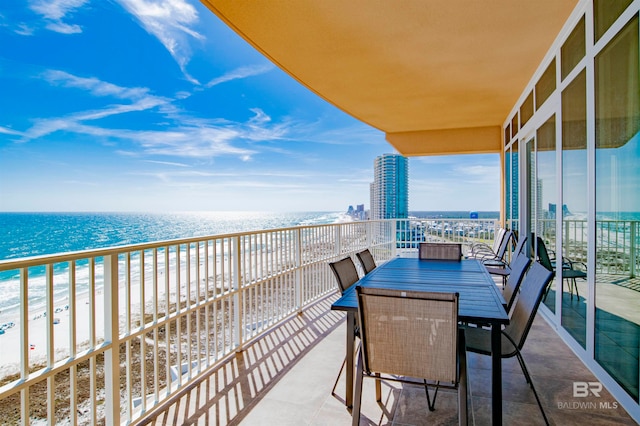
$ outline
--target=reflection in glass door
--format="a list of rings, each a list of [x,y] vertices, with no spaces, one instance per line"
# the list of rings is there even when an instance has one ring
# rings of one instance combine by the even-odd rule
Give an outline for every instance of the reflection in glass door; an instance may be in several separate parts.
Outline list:
[[[553,258],[556,245],[556,222],[557,200],[556,157],[556,122],[555,115],[551,115],[535,132],[535,136],[526,141],[526,196],[525,201],[527,208],[527,215],[523,219],[524,224],[523,235],[527,235],[529,239],[527,246],[530,256],[537,259],[538,249],[538,237]],[[543,302],[552,312],[556,313],[556,278],[544,294]]]
[[[536,189],[535,226],[531,228],[533,233],[544,241],[545,245],[555,251],[556,243],[556,214],[557,210],[556,147],[556,120],[554,114],[536,131],[536,142],[535,159],[536,171],[535,175]],[[544,297],[543,302],[552,312],[556,312],[556,279],[555,277]],[[537,250],[536,240],[532,238],[532,243]]]
[[[562,110],[562,209],[558,209],[558,214],[562,213],[562,253],[557,256],[556,271],[562,270],[562,279],[556,281],[562,290],[558,295],[561,299],[561,324],[582,347],[586,349],[586,321],[589,298],[586,276],[573,277],[577,272],[568,272],[567,269],[586,269],[588,246],[587,220],[588,190],[587,186],[588,180],[586,112],[586,71],[582,70],[563,91],[561,96]]]
[[[639,398],[640,378],[640,280],[638,276],[640,269],[640,146],[640,94],[639,21],[637,14],[595,58],[596,166],[596,263],[595,274],[595,359],[621,386],[636,402]]]
[[[523,198],[523,202],[526,207],[526,214],[522,218],[524,222],[522,232],[522,237],[528,235],[530,239],[535,230],[536,212],[537,207],[536,168],[536,159],[535,155],[536,151],[535,144],[535,138],[529,138],[525,144],[525,174],[526,178],[525,183],[525,197]]]

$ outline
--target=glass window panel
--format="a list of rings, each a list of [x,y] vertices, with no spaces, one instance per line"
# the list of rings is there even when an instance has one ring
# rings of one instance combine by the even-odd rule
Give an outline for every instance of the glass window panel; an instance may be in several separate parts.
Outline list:
[[[511,148],[508,148],[505,152],[504,166],[505,168],[505,217],[506,223],[510,223],[512,218],[511,207],[511,156]]]
[[[536,168],[535,145],[535,138],[532,138],[526,142],[525,146],[527,163],[526,162],[527,169],[526,184],[528,200],[528,207],[529,209],[527,221],[527,228],[531,230],[531,232],[535,232],[535,227],[537,212],[537,193],[538,195],[536,180]]]
[[[554,59],[550,64],[542,75],[539,80],[536,84],[535,89],[536,110],[540,108],[542,105],[556,89],[556,60]]]
[[[640,167],[640,110],[638,18],[637,15],[601,52],[595,59],[596,168],[596,262],[595,279],[596,283],[595,306],[595,359],[637,402],[639,395],[640,298],[640,282],[637,277],[640,267]]]
[[[566,87],[562,94],[562,177],[563,199],[562,213],[563,251],[562,256],[576,262],[586,262],[587,246],[587,228],[586,224],[588,199],[587,184],[586,119],[586,74],[584,70]],[[561,324],[576,340],[581,346],[586,347],[586,310],[588,294],[585,280],[564,278],[557,282],[563,286],[557,297],[562,297]],[[562,259],[558,257],[556,270],[562,267]]]
[[[516,111],[516,113],[512,119],[511,123],[512,137],[512,138],[516,136],[518,132],[519,129],[518,124],[518,114]]]
[[[557,208],[556,150],[556,122],[554,114],[536,131],[536,167],[537,193],[535,233],[543,238],[547,246],[553,249],[556,245],[556,214]],[[555,279],[543,301],[545,305],[555,312],[555,304],[556,286]]]
[[[510,125],[508,124],[505,129],[504,138],[505,138],[504,141],[505,146],[509,143],[511,138],[510,135]]]
[[[631,4],[632,0],[594,0],[593,6],[594,18],[594,42],[597,42],[601,37],[609,28],[626,8]]]
[[[512,146],[512,154],[511,191],[512,194],[511,199],[511,213],[512,219],[510,229],[518,230],[519,208],[519,188],[518,184],[519,174],[519,168],[518,141],[515,141]]]
[[[578,23],[561,48],[561,75],[563,79],[569,74],[585,55],[586,48],[585,47],[585,20],[583,16]]]
[[[533,90],[527,97],[523,103],[520,109],[520,113],[521,125],[524,126],[533,115]]]

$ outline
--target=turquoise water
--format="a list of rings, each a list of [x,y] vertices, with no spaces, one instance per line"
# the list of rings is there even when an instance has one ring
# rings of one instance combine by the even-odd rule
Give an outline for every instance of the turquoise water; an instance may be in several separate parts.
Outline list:
[[[0,213],[0,261],[4,260],[149,242],[259,230],[341,222],[348,220],[346,214],[331,212],[303,212],[281,213],[253,212],[187,212],[167,214],[130,213]],[[19,270],[0,272],[0,316],[10,315],[20,306],[20,285]],[[31,268],[29,274],[29,303],[36,307],[43,304],[45,299],[45,285],[44,268]],[[54,294],[67,294],[67,264],[54,265],[55,285]],[[83,290],[86,284],[80,283],[78,289]]]
[[[166,214],[132,213],[0,213],[0,260],[117,246],[140,243],[256,230],[338,222],[344,219],[344,214],[329,212],[303,212],[281,213],[255,212],[187,212]]]

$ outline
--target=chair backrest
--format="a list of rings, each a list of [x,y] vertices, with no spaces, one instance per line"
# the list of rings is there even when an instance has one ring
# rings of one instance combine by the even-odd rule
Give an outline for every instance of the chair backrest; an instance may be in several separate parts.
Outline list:
[[[537,247],[536,249],[538,261],[547,269],[550,271],[554,271],[553,265],[551,261],[545,244],[541,237],[538,236],[536,239]]]
[[[503,291],[503,295],[507,303],[506,311],[509,312],[517,294],[517,292],[527,269],[531,263],[531,259],[527,255],[520,253],[515,258],[510,264],[511,271],[508,276],[505,287]]]
[[[517,240],[517,243],[515,248],[512,254],[512,259],[515,259],[518,255],[522,253],[526,243],[528,239],[529,238],[525,236]],[[512,238],[515,238],[515,234],[514,232],[514,237]]]
[[[457,383],[458,308],[458,293],[442,293],[373,288],[357,286],[359,322],[364,368],[367,373],[382,373],[434,380],[453,384]]]
[[[503,259],[506,253],[506,251],[511,240],[513,233],[513,232],[509,230],[504,233],[501,241],[497,250],[498,251],[494,251],[496,259]]]
[[[371,253],[368,249],[366,249],[356,254],[357,259],[358,259],[362,267],[365,274],[367,274],[376,268],[376,264],[374,259]]]
[[[453,260],[460,261],[462,256],[462,245],[458,243],[431,243],[421,242],[419,245],[419,258],[425,260]]]
[[[504,234],[506,233],[506,229],[504,228],[500,228],[495,235],[495,238],[492,246],[492,250],[495,254],[497,252],[503,240]]]
[[[359,280],[359,276],[357,270],[353,261],[350,256],[336,262],[328,263],[335,276],[341,293],[343,293],[355,283]]]
[[[545,290],[552,278],[553,274],[538,262],[533,262],[524,278],[520,287],[520,292],[512,312],[510,322],[502,332],[506,334],[512,339],[520,350],[523,346],[536,314],[539,305],[545,292]]]

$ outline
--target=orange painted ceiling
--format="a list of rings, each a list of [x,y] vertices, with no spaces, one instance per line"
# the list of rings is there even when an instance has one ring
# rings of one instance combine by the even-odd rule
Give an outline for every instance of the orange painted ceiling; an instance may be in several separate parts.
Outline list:
[[[404,155],[455,152],[500,152],[501,126],[576,5],[578,0],[323,0],[200,0],[216,15],[274,63],[312,91],[348,114],[386,133],[389,141]],[[483,131],[476,142],[465,140],[477,128]],[[443,148],[444,141],[455,146]]]

